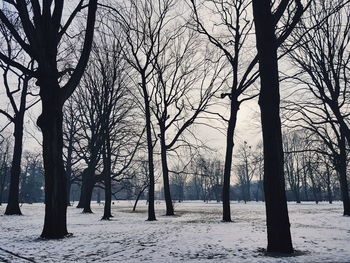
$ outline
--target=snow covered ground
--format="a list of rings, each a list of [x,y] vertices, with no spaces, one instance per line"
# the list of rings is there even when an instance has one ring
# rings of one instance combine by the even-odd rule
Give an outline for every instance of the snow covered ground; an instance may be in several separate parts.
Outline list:
[[[342,206],[340,202],[333,204],[323,203],[316,205],[312,203],[296,204],[290,202],[289,207],[294,248],[299,251],[296,256],[288,257],[273,257],[264,255],[262,249],[266,247],[265,209],[263,203],[250,202],[246,204],[233,202],[231,206],[233,223],[221,223],[221,204],[215,203],[192,202],[176,203],[177,216],[171,217],[164,216],[165,211],[163,202],[156,204],[158,221],[152,222],[144,221],[147,217],[147,208],[145,202],[141,201],[136,213],[131,213],[132,201],[115,201],[113,207],[114,218],[110,221],[100,221],[104,207],[94,203],[92,207],[95,214],[82,214],[80,209],[73,207],[68,208],[68,230],[73,233],[73,237],[60,240],[42,240],[38,238],[42,229],[44,213],[44,204],[22,205],[23,216],[0,216],[0,262],[160,262],[344,262],[350,262],[350,217],[342,217]],[[1,205],[0,212],[3,215],[5,207]]]

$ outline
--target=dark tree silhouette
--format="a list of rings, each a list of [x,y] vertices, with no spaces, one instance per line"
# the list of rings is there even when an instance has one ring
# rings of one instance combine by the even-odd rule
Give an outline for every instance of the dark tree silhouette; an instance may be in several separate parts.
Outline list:
[[[13,124],[14,130],[13,134],[14,138],[14,144],[11,168],[10,187],[8,199],[8,203],[6,208],[5,215],[22,215],[19,206],[19,179],[21,171],[21,162],[22,154],[24,119],[25,112],[39,101],[27,103],[28,98],[32,93],[29,92],[29,88],[31,76],[26,75],[7,64],[0,61],[0,66],[3,71],[3,80],[5,92],[10,105],[10,110],[0,109],[0,114],[2,114]],[[22,50],[18,45],[9,31],[4,25],[0,25],[0,33],[3,45],[0,47],[9,59],[13,60],[17,59],[20,60]],[[33,62],[26,63],[25,59],[21,59],[23,65],[27,64],[28,71],[33,67]],[[14,86],[10,84],[12,79],[17,79],[17,85]],[[18,22],[14,26],[18,27]]]
[[[299,109],[302,114],[301,120],[308,125],[307,129],[311,130],[320,137],[328,149],[331,153],[334,165],[339,175],[342,197],[344,208],[344,215],[350,215],[350,203],[346,171],[346,142],[350,146],[350,131],[348,119],[349,115],[349,80],[348,75],[350,63],[349,57],[350,51],[350,21],[349,14],[350,6],[349,1],[337,0],[339,1],[330,1],[314,2],[299,27],[292,34],[292,43],[298,41],[298,45],[289,55],[293,64],[299,71],[290,77],[296,82],[307,88],[304,98],[307,97],[309,101],[303,101],[302,107],[298,106],[293,103],[295,110]],[[336,145],[333,142],[335,137]]]
[[[156,220],[154,204],[154,189],[155,185],[154,164],[154,144],[152,124],[151,98],[154,91],[150,84],[151,75],[154,69],[152,65],[155,60],[166,46],[169,39],[164,38],[163,32],[173,18],[170,13],[174,4],[174,0],[162,0],[157,2],[149,0],[144,1],[138,0],[130,0],[124,2],[118,9],[111,6],[105,6],[112,14],[111,21],[115,20],[118,25],[117,30],[121,29],[126,45],[124,50],[124,57],[137,74],[136,80],[133,81],[139,89],[142,100],[140,104],[144,113],[146,128],[146,133],[148,153],[148,161],[149,177],[148,218],[149,221]]]
[[[296,6],[296,10],[291,22],[285,32],[277,38],[275,31],[275,27],[291,1],[281,1],[273,15],[271,8],[272,4],[270,0],[253,0],[253,13],[255,26],[256,42],[259,63],[260,81],[261,89],[260,87],[259,103],[261,114],[261,120],[263,137],[264,159],[264,189],[266,210],[268,243],[267,252],[293,253],[293,249],[290,231],[290,227],[286,197],[285,192],[285,185],[283,159],[283,152],[280,113],[280,102],[277,48],[290,34],[298,22],[304,10],[299,0],[295,0]]]
[[[247,48],[249,37],[253,23],[249,18],[248,11],[249,4],[242,0],[226,1],[205,1],[212,9],[212,13],[218,16],[219,23],[214,22],[214,25],[207,25],[207,19],[200,16],[199,7],[201,2],[197,3],[196,1],[191,0],[193,12],[193,18],[195,22],[193,26],[195,30],[207,37],[211,44],[215,46],[222,53],[230,67],[230,72],[231,76],[228,93],[222,93],[221,98],[225,98],[227,96],[230,100],[230,111],[229,118],[226,119],[216,112],[228,124],[227,128],[226,147],[224,177],[222,196],[223,204],[223,221],[227,222],[231,222],[230,200],[230,181],[232,165],[232,158],[234,143],[235,130],[237,122],[237,115],[241,104],[245,101],[254,98],[256,94],[251,93],[247,95],[247,90],[255,81],[258,77],[258,72],[256,68],[257,58],[254,54],[253,57],[248,56],[248,62],[245,66],[242,62],[242,55]],[[216,30],[210,30],[213,26]]]
[[[159,129],[159,135],[164,191],[164,195],[166,203],[166,215],[174,215],[174,210],[170,191],[169,180],[168,156],[171,151],[175,151],[181,147],[191,147],[190,140],[185,137],[186,131],[196,122],[200,122],[200,119],[212,102],[215,94],[222,86],[226,78],[218,80],[224,68],[219,58],[215,61],[215,53],[211,52],[207,50],[203,52],[201,45],[201,40],[196,32],[190,31],[182,26],[177,26],[168,38],[171,39],[161,53],[153,63],[155,73],[153,77],[154,93],[151,108],[156,119]]]
[[[59,48],[63,38],[76,15],[87,5],[81,0],[68,18],[65,24],[60,24],[63,19],[64,0],[54,1],[43,1],[42,5],[39,0],[34,0],[29,3],[24,0],[7,1],[8,6],[4,5],[4,9],[0,10],[0,21],[8,30],[26,54],[22,55],[31,57],[36,63],[37,67],[35,70],[29,70],[16,60],[1,52],[0,58],[4,63],[14,67],[26,74],[37,79],[36,83],[40,88],[40,96],[42,104],[42,112],[37,121],[43,135],[43,154],[45,174],[45,218],[43,231],[40,237],[47,238],[62,238],[68,234],[66,223],[66,207],[67,203],[66,188],[66,179],[62,155],[63,143],[62,124],[63,116],[62,111],[64,102],[69,98],[78,84],[88,61],[93,37],[97,0],[90,0],[88,4],[88,11],[84,43],[80,57],[74,69],[60,71],[58,62]],[[67,71],[73,72],[61,88],[60,81]],[[17,30],[12,21],[19,20],[21,24],[21,31]]]

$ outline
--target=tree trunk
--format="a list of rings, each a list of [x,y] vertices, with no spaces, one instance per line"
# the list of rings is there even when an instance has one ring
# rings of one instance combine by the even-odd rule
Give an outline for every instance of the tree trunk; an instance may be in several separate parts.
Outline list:
[[[8,202],[5,213],[5,215],[22,215],[19,205],[19,181],[21,170],[22,147],[23,131],[23,124],[24,112],[19,112],[14,123],[15,128],[14,135],[15,142],[14,143],[14,147],[12,163],[11,170],[10,184]]]
[[[162,124],[162,126],[160,126],[161,132],[160,130],[161,136],[160,135],[161,151],[161,158],[162,166],[163,178],[164,190],[164,194],[166,205],[166,216],[170,216],[174,215],[174,210],[170,191],[169,178],[169,171],[167,161],[167,152],[166,148],[165,135],[164,130],[165,132],[165,128]]]
[[[106,137],[105,148],[104,157],[103,155],[104,161],[104,175],[105,191],[105,195],[104,214],[101,220],[108,220],[112,217],[111,208],[112,196],[111,175],[111,154],[112,156],[110,145],[110,138],[108,132],[110,131],[107,131]],[[105,126],[108,126],[108,122],[107,125]]]
[[[1,178],[0,183],[0,206],[2,205],[3,199],[3,193],[6,180],[8,167],[7,166],[5,162],[5,160],[1,167],[0,170],[1,168],[0,174]]]
[[[140,194],[138,194],[133,207],[133,211],[132,209],[133,212],[136,211],[137,204],[143,192],[146,190],[147,186],[143,188],[139,193]]]
[[[332,196],[331,183],[330,172],[328,163],[326,163],[326,170],[327,176],[326,174],[327,182],[327,197],[330,204],[332,204]]]
[[[146,77],[142,75],[142,86],[144,101],[145,110],[146,128],[147,140],[148,158],[149,180],[149,185],[148,208],[148,221],[152,221],[156,220],[154,202],[155,196],[155,183],[154,172],[153,149],[152,135],[151,122],[151,115],[149,102],[149,98],[147,90],[146,81]]]
[[[340,183],[342,202],[343,200],[343,208],[344,210],[343,215],[346,216],[350,216],[350,203],[348,186],[347,177],[347,165],[346,146],[345,137],[341,132],[341,138],[339,144],[340,151],[338,169]]]
[[[83,213],[92,213],[91,206],[91,201],[93,189],[96,181],[95,178],[95,173],[94,168],[92,168],[89,163],[89,167],[85,169],[82,174],[82,182],[80,196],[77,208],[83,208]]]
[[[226,149],[224,169],[224,175],[222,195],[223,207],[223,222],[231,222],[230,201],[230,177],[232,165],[232,156],[234,144],[234,134],[237,118],[237,113],[239,109],[238,103],[235,98],[231,97],[231,111],[228,126],[226,144]]]
[[[72,138],[73,136],[71,134],[68,147],[66,164],[66,168],[67,186],[67,206],[71,206],[70,199],[71,182],[72,166],[72,161],[73,143]]]
[[[96,182],[94,176],[92,176],[88,175],[85,189],[84,198],[85,198],[83,202],[83,213],[93,213],[91,209],[91,203],[93,191],[94,187]],[[93,170],[92,172],[94,172]]]
[[[40,79],[39,83],[40,87],[40,93],[42,101],[42,112],[37,121],[38,126],[40,127],[43,135],[43,155],[45,174],[45,216],[43,232],[40,237],[52,239],[63,238],[68,234],[66,222],[67,197],[66,192],[67,188],[66,183],[66,177],[62,155],[63,143],[62,123],[63,119],[62,109],[63,107],[63,102],[59,100],[60,96],[60,88],[56,80],[48,79]]]
[[[308,187],[307,180],[307,172],[305,171],[305,167],[303,170],[303,182],[304,190],[305,200],[308,201],[309,201],[308,192],[308,190],[307,185]]]
[[[71,185],[71,183],[69,179],[68,179],[69,177],[67,176],[67,192],[66,190],[67,196],[67,206],[71,206],[70,199]]]
[[[257,47],[259,62],[259,67],[261,86],[259,100],[259,104],[261,112],[261,118],[263,138],[264,160],[264,185],[265,201],[267,222],[268,252],[289,253],[293,253],[293,249],[290,231],[290,226],[285,189],[282,139],[281,128],[281,124],[279,112],[279,102],[280,104],[276,36],[275,37],[273,18],[271,12],[271,0],[253,0],[253,11],[256,34]]]
[[[108,220],[112,217],[111,210],[112,193],[111,188],[111,179],[110,174],[106,174],[105,177],[105,181],[104,179],[105,185],[105,198],[104,209],[104,213],[102,219],[103,220]]]
[[[82,173],[82,181],[80,189],[80,194],[79,201],[77,207],[78,208],[84,208],[85,204],[86,196],[85,198],[86,193],[87,181],[87,169],[85,169]]]
[[[296,203],[299,204],[301,203],[300,194],[300,190],[298,186],[296,186],[295,195],[296,199]]]

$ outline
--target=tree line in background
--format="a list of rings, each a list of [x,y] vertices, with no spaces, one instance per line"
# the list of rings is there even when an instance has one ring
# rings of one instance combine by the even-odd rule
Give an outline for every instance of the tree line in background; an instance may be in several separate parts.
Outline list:
[[[63,14],[65,1],[45,2],[3,1],[0,12],[0,66],[3,73],[3,92],[8,98],[0,112],[8,121],[1,127],[0,178],[0,201],[7,201],[6,214],[21,214],[20,203],[45,200],[45,220],[42,238],[60,238],[68,235],[65,210],[79,192],[78,208],[90,214],[92,199],[104,200],[104,221],[112,218],[111,205],[113,198],[136,199],[135,206],[140,198],[148,200],[148,220],[155,220],[155,198],[165,198],[167,215],[174,215],[174,202],[189,199],[223,201],[223,221],[231,222],[230,200],[264,200],[266,205],[268,252],[293,253],[286,200],[304,201],[343,200],[344,215],[350,215],[348,181],[350,137],[349,118],[349,57],[350,1],[282,0],[272,3],[268,0],[200,1],[147,0],[109,1],[78,1],[68,16]],[[262,135],[262,142],[255,146],[245,141],[238,144],[236,129],[239,110],[249,101],[257,100],[260,107]],[[26,112],[37,107],[40,101],[42,113],[35,122],[42,132],[43,158],[33,151],[22,154]],[[217,129],[224,126],[226,137],[225,157],[208,157],[216,154],[199,138],[202,127]],[[154,189],[157,182],[162,185],[161,194]],[[13,137],[5,134],[13,126]]]
[[[335,200],[341,200],[341,193],[339,181],[339,174],[325,156],[311,151],[303,151],[304,148],[296,148],[299,152],[285,153],[285,167],[287,200],[299,203],[306,201],[320,202],[325,201],[331,203]],[[169,179],[169,187],[173,197],[172,202],[181,202],[187,200],[201,200],[205,202],[213,201],[222,202],[223,175],[224,167],[222,161],[218,158],[210,158],[200,154],[193,159],[186,169],[181,169],[181,172],[171,172]],[[254,149],[245,142],[240,145],[236,156],[237,164],[233,166],[233,181],[230,187],[230,200],[245,202],[254,201],[264,201],[263,182],[263,158],[260,144]],[[44,186],[42,161],[39,155],[25,151],[23,168],[20,177],[20,187],[19,204],[44,202]],[[112,200],[135,200],[135,211],[138,200],[148,200],[148,184],[146,160],[142,160],[129,177],[120,178],[111,182]],[[0,174],[0,203],[7,203],[9,191],[11,162],[7,155],[9,151],[5,144],[2,149],[6,149],[1,153]],[[72,175],[67,192],[68,205],[78,202],[81,195],[82,176],[80,172],[76,176]],[[91,199],[99,203],[106,200],[104,196],[105,192],[104,185],[96,183],[91,195]],[[164,190],[162,186],[155,193],[156,200],[164,200]],[[300,144],[301,138],[294,133],[290,136],[296,145]],[[157,184],[161,185],[160,177],[158,177]],[[289,149],[286,144],[284,149]]]

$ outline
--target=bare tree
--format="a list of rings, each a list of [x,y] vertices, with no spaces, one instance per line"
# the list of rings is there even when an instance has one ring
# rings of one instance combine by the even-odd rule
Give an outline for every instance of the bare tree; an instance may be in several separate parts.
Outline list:
[[[349,114],[348,110],[349,104],[349,81],[348,77],[350,61],[349,60],[349,54],[350,40],[348,36],[350,32],[350,26],[349,11],[350,6],[349,1],[340,1],[315,1],[309,10],[307,15],[302,21],[299,28],[292,33],[294,43],[297,39],[299,44],[295,48],[289,55],[293,64],[297,67],[298,72],[290,77],[293,81],[306,87],[307,91],[304,96],[308,98],[308,101],[303,101],[302,107],[297,106],[301,111],[301,115],[302,125],[307,124],[309,129],[320,137],[327,147],[326,152],[330,152],[333,164],[339,174],[342,196],[344,207],[344,215],[350,215],[348,187],[346,172],[346,140],[348,146],[350,141],[349,123],[348,120]],[[296,120],[297,116],[292,119]]]
[[[215,53],[207,51],[205,46],[201,48],[201,40],[196,33],[183,26],[178,26],[173,30],[177,33],[171,35],[170,40],[166,48],[156,58],[153,63],[155,71],[153,78],[154,91],[151,108],[158,124],[164,187],[164,193],[166,204],[166,215],[174,215],[174,210],[171,197],[169,183],[168,152],[174,151],[183,146],[191,146],[190,139],[185,139],[185,133],[206,111],[212,102],[215,94],[221,87],[226,79],[225,78],[218,80],[225,66],[220,63],[220,57],[214,64],[215,57]]]
[[[9,152],[10,144],[8,139],[4,139],[0,141],[0,167],[0,205],[2,205],[5,187],[6,187],[8,180],[8,175],[10,167],[9,158]]]
[[[350,146],[350,136],[348,104],[349,106],[349,87],[350,83],[348,78],[350,62],[349,58],[350,52],[350,20],[349,15],[350,9],[350,5],[349,1],[340,0],[334,1],[314,1],[302,22],[292,34],[292,42],[298,41],[298,44],[289,55],[294,66],[298,67],[298,72],[292,77],[295,81],[308,87],[311,94],[319,100],[324,102],[339,124],[342,132]]]
[[[63,126],[63,141],[64,139],[63,148],[64,146],[63,153],[64,161],[67,180],[67,205],[70,206],[70,199],[71,185],[76,182],[77,178],[74,174],[74,167],[81,162],[81,157],[77,154],[76,149],[77,142],[79,130],[79,116],[77,113],[77,107],[73,98],[71,97],[67,102],[64,108],[64,112],[63,119],[64,117]]]
[[[243,199],[244,203],[251,200],[251,191],[250,189],[251,181],[255,173],[255,168],[256,170],[257,166],[253,159],[253,155],[252,148],[245,140],[240,146],[238,149],[237,156],[238,161],[239,159],[239,163],[237,166],[237,174],[239,183],[241,186],[241,192]]]
[[[14,147],[11,168],[11,175],[9,195],[5,215],[22,215],[19,206],[19,179],[21,171],[21,163],[23,139],[24,121],[24,117],[25,113],[28,109],[36,104],[39,100],[33,101],[28,95],[35,95],[30,92],[29,86],[31,85],[30,81],[32,77],[24,74],[9,65],[0,61],[0,67],[3,71],[3,82],[5,91],[11,108],[4,109],[6,108],[0,109],[0,113],[9,120],[9,123],[2,128],[5,129],[10,123],[13,124]],[[25,58],[21,58],[21,54],[23,51],[9,31],[5,26],[1,24],[0,29],[1,38],[3,43],[0,48],[2,53],[6,54],[9,59],[21,61],[24,66],[25,64],[28,70],[33,69],[33,65],[32,61],[27,63]],[[17,85],[10,84],[12,79],[17,79]],[[19,27],[18,22],[14,22],[14,27]]]
[[[46,238],[62,238],[68,234],[66,222],[66,180],[62,156],[63,141],[62,130],[62,110],[64,102],[70,97],[79,82],[88,61],[93,35],[97,0],[90,0],[88,4],[88,12],[84,43],[79,59],[73,71],[69,70],[72,74],[61,88],[60,79],[66,74],[67,68],[60,71],[58,62],[60,54],[59,48],[65,45],[60,44],[77,13],[86,7],[85,1],[80,1],[62,26],[64,1],[43,1],[41,5],[39,0],[28,1],[22,0],[8,1],[0,11],[0,20],[23,50],[23,56],[27,56],[33,59],[37,66],[35,70],[29,69],[24,66],[17,60],[8,56],[0,51],[0,59],[6,64],[18,69],[28,76],[36,78],[36,83],[40,88],[40,94],[42,105],[42,113],[38,118],[37,123],[43,134],[43,150],[45,173],[45,216],[44,227],[41,237]],[[20,30],[14,25],[13,21],[20,21]]]
[[[302,170],[302,166],[303,166],[300,152],[297,150],[301,151],[304,148],[302,144],[303,143],[302,139],[299,135],[298,130],[293,132],[286,132],[283,137],[284,161],[285,172],[287,180],[292,191],[295,197],[297,203],[301,202],[301,193],[302,174],[301,176]]]
[[[146,125],[146,132],[148,152],[148,159],[149,163],[148,167],[150,180],[149,184],[148,213],[148,221],[156,220],[154,205],[154,187],[155,183],[154,168],[154,152],[153,154],[154,140],[152,134],[152,121],[151,100],[154,90],[150,84],[151,76],[154,70],[153,65],[154,62],[165,47],[166,47],[169,40],[163,33],[163,32],[173,18],[170,12],[175,4],[173,0],[152,1],[150,0],[130,0],[123,3],[115,9],[113,6],[106,7],[111,11],[112,17],[118,25],[118,29],[121,29],[123,37],[125,38],[126,46],[124,50],[124,57],[137,73],[135,84],[139,89],[143,101],[141,103],[144,114]]]
[[[221,95],[222,98],[229,97],[230,101],[230,114],[228,120],[219,114],[223,120],[227,121],[228,125],[227,129],[226,148],[224,177],[222,199],[223,197],[223,221],[231,222],[230,201],[230,177],[232,165],[232,158],[234,143],[234,138],[237,119],[237,114],[242,103],[256,96],[256,94],[246,92],[258,77],[258,73],[256,69],[257,60],[257,56],[249,57],[246,62],[242,60],[242,54],[248,50],[249,42],[249,36],[253,25],[252,21],[249,17],[248,8],[251,3],[241,0],[229,1],[203,1],[199,3],[193,0],[191,0],[191,5],[193,12],[194,25],[193,26],[195,30],[207,37],[210,43],[220,50],[230,66],[230,75],[231,73],[230,83],[226,83],[229,88],[229,92]],[[206,4],[210,7],[203,13],[210,12],[216,16],[218,21],[209,26],[201,16],[200,9]],[[213,26],[215,30],[210,30]]]
[[[256,43],[259,63],[260,81],[260,86],[259,104],[260,108],[264,150],[264,188],[266,209],[268,242],[267,251],[272,252],[293,253],[293,249],[290,231],[290,227],[286,197],[283,161],[283,152],[280,113],[280,102],[277,49],[291,33],[302,15],[304,10],[300,0],[291,1],[285,0],[279,2],[275,12],[272,14],[272,2],[269,0],[253,0],[253,12],[255,27]],[[286,10],[290,11],[290,1],[295,3],[295,12],[287,26],[285,31],[277,38],[275,28]]]

